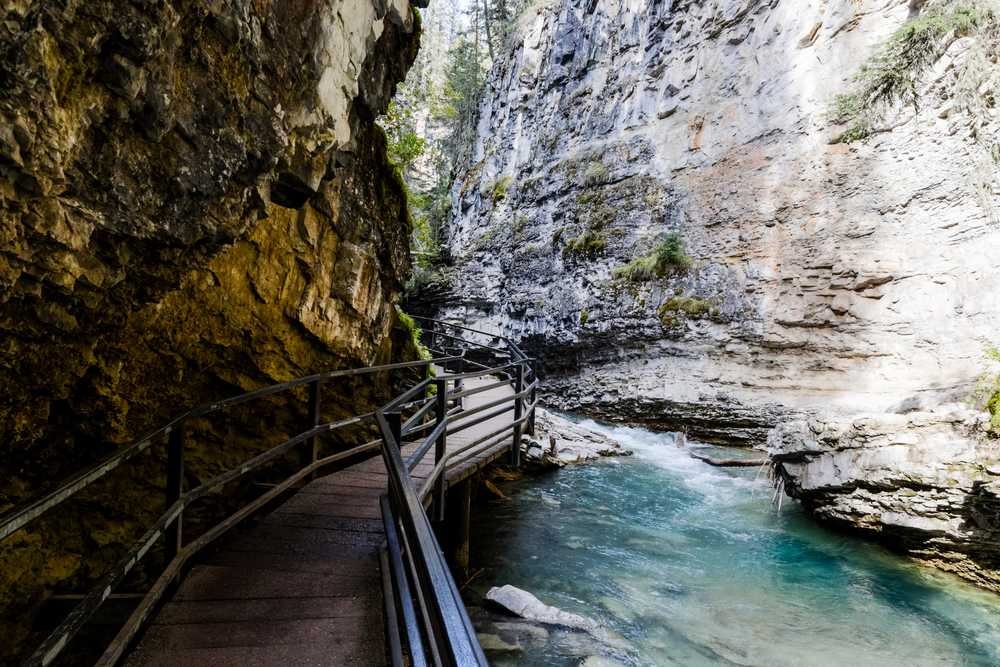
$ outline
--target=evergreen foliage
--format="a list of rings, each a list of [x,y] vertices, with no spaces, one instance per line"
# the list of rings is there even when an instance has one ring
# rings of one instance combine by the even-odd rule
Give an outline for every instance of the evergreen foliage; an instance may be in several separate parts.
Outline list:
[[[848,143],[866,138],[872,134],[890,110],[901,104],[918,109],[920,84],[926,73],[954,41],[962,37],[996,28],[997,13],[983,2],[947,0],[926,7],[920,15],[908,21],[891,36],[880,52],[864,65],[855,78],[855,89],[850,93],[837,96],[830,111],[830,120],[850,126],[834,141]]]

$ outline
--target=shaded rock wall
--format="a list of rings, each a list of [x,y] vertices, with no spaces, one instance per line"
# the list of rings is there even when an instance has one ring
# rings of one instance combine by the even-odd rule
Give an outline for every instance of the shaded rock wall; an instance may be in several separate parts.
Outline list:
[[[191,406],[257,387],[328,369],[391,361],[406,354],[406,336],[393,335],[396,302],[409,271],[407,216],[401,182],[385,156],[385,139],[374,123],[415,58],[420,22],[407,0],[236,0],[92,1],[51,2],[14,0],[0,8],[0,382],[0,510],[7,509],[100,455]],[[103,546],[120,547],[135,519],[159,510],[161,468],[138,465],[120,485],[94,493],[82,510],[93,522],[54,521],[0,545],[0,605],[13,612],[37,598],[32,585],[94,576],[116,551],[96,553]],[[233,440],[203,424],[207,441],[193,447],[188,474],[191,483],[263,446],[245,434]],[[345,413],[379,399],[378,392],[330,384],[324,397],[331,408]],[[46,553],[41,545],[80,531],[72,553]],[[108,516],[104,499],[126,502]]]
[[[963,397],[982,366],[983,342],[996,335],[1000,317],[994,258],[1000,248],[1000,230],[989,220],[1000,199],[996,165],[982,172],[969,118],[956,110],[947,92],[971,40],[957,41],[927,79],[919,115],[905,109],[867,143],[831,144],[840,129],[828,122],[829,106],[866,59],[912,14],[907,2],[743,0],[657,2],[557,0],[526,14],[509,56],[493,68],[483,104],[473,166],[453,190],[456,212],[450,228],[451,285],[461,304],[441,312],[509,333],[545,357],[553,406],[673,428],[689,427],[694,437],[761,445],[769,428],[789,414],[883,410],[915,396],[926,402]],[[695,264],[687,273],[639,284],[614,279],[613,270],[648,252],[670,231],[680,235]],[[677,297],[695,299],[705,308],[677,308]]]

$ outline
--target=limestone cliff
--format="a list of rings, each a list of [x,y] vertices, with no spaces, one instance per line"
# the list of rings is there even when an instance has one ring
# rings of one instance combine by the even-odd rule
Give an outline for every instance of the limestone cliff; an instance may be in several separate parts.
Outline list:
[[[400,180],[385,156],[385,138],[374,124],[416,55],[420,20],[408,0],[256,0],[76,1],[13,0],[0,5],[0,369],[0,510],[31,495],[114,446],[198,403],[325,369],[384,362],[403,353],[392,333],[397,299],[409,271],[407,214]],[[75,553],[38,557],[39,534],[25,533],[4,544],[0,605],[24,600],[29,582],[92,576],[101,569],[86,554],[122,538],[116,531],[132,512],[155,510],[160,499],[139,488],[103,529],[87,530]],[[193,480],[241,452],[204,448],[189,461]],[[327,401],[342,411],[369,399],[331,386]],[[155,487],[160,481],[134,472],[133,481]]]
[[[911,14],[907,2],[721,0],[717,2],[558,1],[543,3],[522,17],[520,37],[492,72],[482,108],[473,166],[454,188],[456,213],[450,228],[454,295],[462,304],[450,312],[503,330],[543,351],[560,406],[689,428],[697,436],[761,443],[779,415],[791,410],[879,411],[917,394],[962,394],[982,367],[983,344],[1000,330],[995,264],[1000,235],[990,216],[1000,203],[996,163],[982,173],[968,121],[943,94],[971,40],[958,40],[928,78],[919,113],[905,112],[894,126],[859,144],[830,143],[844,129],[830,124],[828,110],[862,65]],[[612,271],[645,254],[668,232],[676,232],[694,263],[689,271],[639,284],[615,278]]]
[[[455,186],[448,247],[455,264],[444,269],[430,301],[446,286],[453,300],[438,312],[511,335],[545,360],[549,406],[688,432],[697,439],[763,445],[771,428],[790,419],[840,417],[965,400],[984,365],[983,345],[1000,333],[1000,278],[994,268],[1000,247],[1000,166],[983,153],[982,138],[998,144],[997,78],[979,80],[971,96],[990,109],[975,119],[954,92],[972,53],[985,58],[984,71],[998,72],[995,48],[984,55],[975,36],[956,38],[918,83],[916,106],[897,107],[870,138],[850,143],[836,141],[846,130],[829,119],[838,95],[852,90],[854,76],[906,23],[920,19],[923,3],[903,0],[674,0],[554,0],[536,3],[521,19],[519,34],[489,77],[472,165]],[[684,247],[666,270],[630,272],[633,260],[653,261],[669,240]]]

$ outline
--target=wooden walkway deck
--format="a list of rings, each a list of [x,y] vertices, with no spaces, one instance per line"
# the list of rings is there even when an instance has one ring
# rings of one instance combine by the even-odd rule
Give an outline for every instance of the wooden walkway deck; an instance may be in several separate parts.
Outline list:
[[[387,476],[380,455],[310,483],[251,528],[235,533],[193,567],[170,602],[164,605],[125,664],[132,666],[213,667],[272,665],[295,667],[307,665],[362,666],[386,664],[381,576],[377,552],[384,538],[378,499],[386,490]],[[459,482],[509,452],[509,439],[477,456],[456,458],[448,469],[448,484]],[[509,412],[449,437],[448,449],[457,448],[507,424],[512,418]],[[466,397],[467,409],[514,393],[507,385]],[[412,473],[418,486],[433,468],[433,448]],[[496,381],[492,378],[467,380],[466,389]]]

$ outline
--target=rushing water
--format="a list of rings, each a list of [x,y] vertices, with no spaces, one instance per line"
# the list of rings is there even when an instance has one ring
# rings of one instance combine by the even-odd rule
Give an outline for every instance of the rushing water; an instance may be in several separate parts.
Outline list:
[[[1000,665],[1000,599],[947,576],[921,568],[865,542],[825,530],[808,519],[794,502],[786,501],[779,512],[772,504],[768,483],[755,479],[756,469],[718,469],[692,459],[667,436],[637,429],[599,427],[636,452],[634,457],[575,467],[511,486],[512,499],[495,502],[475,519],[473,542],[475,564],[485,569],[470,584],[471,598],[493,585],[511,584],[530,591],[549,604],[590,617],[624,638],[631,648],[617,656],[622,663],[642,665],[828,665],[833,666]],[[576,665],[580,657],[552,642],[543,649],[496,657],[498,664],[539,665]]]

